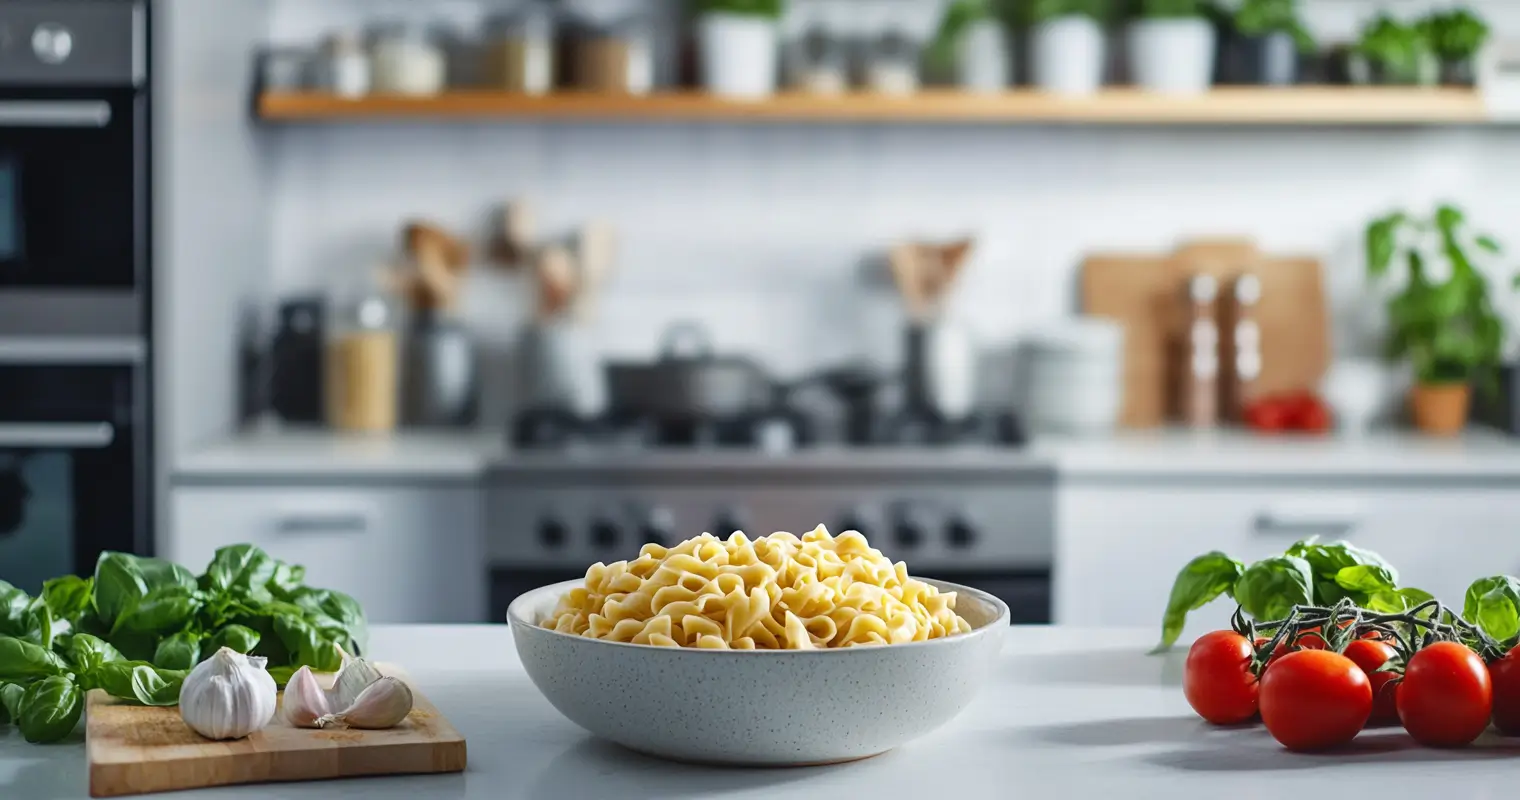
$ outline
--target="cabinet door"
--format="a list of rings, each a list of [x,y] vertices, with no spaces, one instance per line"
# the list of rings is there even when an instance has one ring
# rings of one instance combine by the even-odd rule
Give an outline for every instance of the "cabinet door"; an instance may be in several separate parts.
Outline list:
[[[219,547],[244,542],[255,544],[279,559],[306,566],[309,585],[344,591],[359,600],[372,623],[479,622],[486,614],[486,570],[482,553],[482,502],[477,488],[363,488],[257,487],[178,487],[173,490],[170,546],[165,556],[199,571]]]
[[[1450,489],[1324,488],[1301,484],[1255,488],[1196,486],[1173,487],[1152,485],[1062,486],[1058,492],[1056,553],[1054,573],[1055,619],[1060,624],[1144,626],[1159,630],[1160,621],[1176,572],[1194,556],[1217,549],[1245,562],[1281,552],[1296,540],[1316,535],[1324,539],[1346,539],[1382,555],[1401,572],[1401,584],[1428,589],[1449,604],[1460,606],[1467,585],[1480,576],[1520,572],[1520,538],[1511,535],[1520,519],[1520,492],[1506,489]],[[1191,615],[1183,640],[1226,624],[1230,607],[1228,598]]]

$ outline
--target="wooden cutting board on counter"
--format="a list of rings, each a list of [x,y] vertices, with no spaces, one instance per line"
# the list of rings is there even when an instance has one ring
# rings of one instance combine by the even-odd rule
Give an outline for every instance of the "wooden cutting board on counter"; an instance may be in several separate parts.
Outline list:
[[[1184,288],[1189,277],[1203,272],[1220,280],[1221,299],[1237,276],[1248,271],[1256,274],[1262,283],[1262,299],[1256,315],[1262,329],[1263,367],[1257,390],[1262,394],[1316,388],[1330,365],[1330,324],[1321,263],[1314,257],[1280,257],[1260,253],[1254,243],[1245,239],[1187,241],[1172,254],[1097,254],[1083,261],[1080,290],[1083,313],[1110,318],[1122,324],[1126,338],[1121,425],[1141,428],[1162,425],[1170,419],[1172,371],[1177,338],[1182,326]]]
[[[110,797],[251,783],[301,781],[364,776],[458,772],[466,768],[466,743],[463,737],[415,687],[403,672],[391,665],[376,665],[382,673],[400,677],[413,687],[414,707],[409,717],[394,729],[373,731],[341,728],[297,729],[284,722],[280,714],[263,730],[245,739],[218,743],[199,736],[184,724],[177,708],[145,707],[113,699],[100,690],[91,691],[87,699],[86,743],[91,797]],[[325,686],[332,676],[318,676]]]

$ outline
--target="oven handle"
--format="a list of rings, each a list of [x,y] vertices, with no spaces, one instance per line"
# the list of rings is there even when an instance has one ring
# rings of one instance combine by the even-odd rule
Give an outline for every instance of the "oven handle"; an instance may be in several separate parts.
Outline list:
[[[102,449],[110,446],[115,438],[115,427],[109,422],[93,423],[34,423],[0,424],[0,448],[62,449]]]
[[[111,122],[111,107],[108,102],[99,100],[63,101],[0,100],[0,127],[45,127],[104,128]]]

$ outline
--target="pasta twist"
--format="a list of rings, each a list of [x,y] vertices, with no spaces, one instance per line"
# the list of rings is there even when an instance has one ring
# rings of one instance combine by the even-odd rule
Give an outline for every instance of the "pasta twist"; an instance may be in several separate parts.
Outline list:
[[[647,543],[636,560],[590,566],[583,585],[568,592],[540,626],[565,633],[611,641],[669,647],[758,650],[833,648],[923,641],[971,631],[970,625],[954,612],[956,596],[909,577],[904,563],[892,563],[855,530],[834,537],[822,525],[801,537],[781,531],[752,541],[739,531],[725,540],[706,533],[670,548]]]

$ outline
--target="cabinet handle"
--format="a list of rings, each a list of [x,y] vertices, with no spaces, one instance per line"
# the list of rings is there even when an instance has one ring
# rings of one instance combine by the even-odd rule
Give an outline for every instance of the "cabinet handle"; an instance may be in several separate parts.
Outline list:
[[[1261,512],[1256,517],[1254,523],[1255,532],[1262,535],[1289,536],[1304,538],[1315,535],[1326,537],[1344,537],[1357,527],[1359,520],[1353,517],[1325,515],[1291,515],[1269,512]]]
[[[357,512],[302,512],[288,514],[278,519],[276,526],[281,533],[360,533],[368,528],[368,518],[365,514]]]

